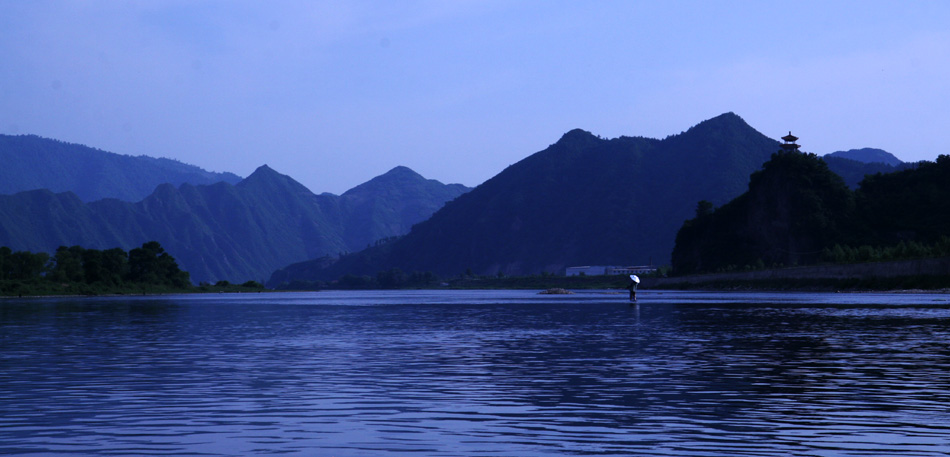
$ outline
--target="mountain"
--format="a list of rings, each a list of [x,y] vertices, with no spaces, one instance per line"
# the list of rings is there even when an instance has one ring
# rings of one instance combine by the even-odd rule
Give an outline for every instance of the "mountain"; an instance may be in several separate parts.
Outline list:
[[[867,164],[878,163],[889,165],[893,167],[897,167],[904,163],[899,159],[890,153],[881,149],[869,148],[864,148],[860,149],[853,149],[846,151],[838,151],[830,153],[823,157],[832,157],[848,159]]]
[[[401,166],[353,190],[350,196],[315,195],[302,185],[264,165],[235,185],[223,182],[210,185],[162,184],[150,195],[136,204],[109,198],[86,204],[73,192],[55,193],[48,190],[36,190],[0,196],[0,246],[36,252],[53,252],[59,246],[79,245],[91,249],[132,248],[155,239],[198,282],[262,280],[279,267],[302,260],[361,249],[378,238],[395,236],[428,216],[426,208],[436,208],[467,190],[464,186],[447,186],[424,178]],[[368,218],[376,222],[371,230],[351,230]],[[362,213],[374,209],[370,217]]]
[[[398,234],[408,233],[412,224],[425,220],[447,202],[471,189],[459,184],[444,184],[435,180],[427,180],[409,168],[399,166],[382,175],[343,193],[340,198],[341,210],[350,215],[344,227],[344,231],[359,240],[374,241]]]
[[[31,135],[0,135],[0,162],[3,166],[0,170],[0,194],[12,194],[23,191],[39,189],[48,189],[56,193],[71,191],[83,201],[90,202],[109,197],[132,202],[141,200],[150,194],[159,184],[170,183],[176,186],[186,183],[195,184],[210,184],[222,181],[234,184],[240,181],[240,177],[231,173],[214,173],[170,159],[143,156],[135,157],[111,153],[76,144],[72,144]]]
[[[416,225],[405,237],[331,262],[326,259],[292,265],[275,273],[269,282],[271,286],[295,280],[333,280],[345,274],[370,275],[393,268],[409,271],[431,271],[442,276],[459,274],[469,269],[478,274],[522,274],[563,271],[566,266],[595,264],[624,265],[668,262],[676,233],[683,221],[693,216],[697,201],[708,200],[720,205],[740,194],[746,187],[748,177],[779,148],[779,143],[756,131],[735,114],[728,113],[703,122],[678,135],[661,140],[636,137],[602,139],[580,129],[568,132],[555,144],[511,166],[468,193],[445,205],[429,219]]]

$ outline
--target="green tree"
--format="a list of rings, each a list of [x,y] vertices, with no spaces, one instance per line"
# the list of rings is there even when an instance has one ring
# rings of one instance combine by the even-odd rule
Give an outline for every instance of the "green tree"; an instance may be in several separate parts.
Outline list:
[[[26,251],[17,251],[10,256],[11,267],[9,279],[25,281],[40,279],[49,271],[50,265],[50,256],[46,253],[33,253]]]
[[[245,288],[256,289],[263,289],[264,287],[260,282],[252,280],[250,280],[241,284],[241,287]]]
[[[88,284],[101,283],[105,282],[108,275],[103,266],[103,252],[95,249],[88,249],[82,252],[81,261],[82,259],[82,268],[84,276],[84,282]]]
[[[141,248],[136,248],[129,251],[129,278],[131,282],[150,284],[157,284],[178,287],[186,287],[190,282],[188,273],[180,270],[174,258],[165,251],[157,241],[151,241],[143,244]]]
[[[0,246],[0,281],[8,279],[12,265],[12,252],[10,248],[5,246]]]
[[[54,264],[52,271],[52,280],[58,282],[65,282],[69,283],[76,282],[83,282],[85,279],[82,260],[84,249],[78,245],[70,247],[61,246],[57,249],[53,258]]]
[[[123,284],[125,278],[129,275],[128,253],[120,248],[113,248],[101,252],[102,281],[108,284],[115,285]]]
[[[377,281],[380,287],[386,289],[394,289],[402,287],[408,282],[408,276],[403,271],[398,268],[393,268],[389,270],[382,271],[377,274]]]

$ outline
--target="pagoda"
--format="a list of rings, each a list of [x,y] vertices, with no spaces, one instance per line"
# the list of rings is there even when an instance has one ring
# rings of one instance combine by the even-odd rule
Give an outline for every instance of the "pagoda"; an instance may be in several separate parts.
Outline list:
[[[795,143],[799,138],[793,135],[789,131],[789,134],[781,138],[785,143],[781,144],[782,151],[787,152],[799,152],[800,145]]]

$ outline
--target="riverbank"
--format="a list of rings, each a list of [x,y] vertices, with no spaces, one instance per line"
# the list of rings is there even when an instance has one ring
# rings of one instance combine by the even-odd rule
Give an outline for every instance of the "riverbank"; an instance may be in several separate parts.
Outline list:
[[[127,285],[120,287],[91,287],[85,284],[57,284],[38,282],[12,287],[0,287],[0,299],[74,297],[110,297],[133,296],[149,296],[216,293],[253,293],[270,291],[262,287],[259,283],[231,284],[202,285],[183,288],[165,287],[158,285]]]
[[[822,265],[748,271],[704,274],[662,278],[644,278],[641,287],[655,289],[761,290],[813,290],[817,291],[888,290],[935,290],[950,289],[950,257],[853,264]]]
[[[665,277],[641,276],[640,290],[662,289],[679,290],[750,290],[848,292],[873,291],[950,291],[950,258],[938,258],[851,264],[823,265]],[[539,275],[523,277],[476,277],[451,280],[446,287],[456,289],[536,289],[543,290],[557,288],[568,289],[625,289],[629,281],[626,276],[571,276]]]
[[[641,276],[640,290],[662,289],[675,290],[756,290],[838,292],[882,291],[916,293],[927,292],[950,293],[950,258],[925,259],[840,265],[826,265],[667,277]],[[495,289],[522,290],[546,290],[555,289],[576,290],[605,289],[625,290],[629,281],[626,276],[564,276],[549,274],[512,277],[484,276],[473,276],[458,278],[416,289],[488,290]],[[23,293],[23,297],[65,295],[71,296],[146,295],[189,293],[257,292],[268,290],[256,287],[247,287],[250,283],[240,285],[232,284],[205,285],[179,290],[134,287],[118,291],[90,291],[80,289],[70,294],[60,287],[47,293]],[[352,287],[348,289],[360,290],[365,288]],[[16,294],[5,294],[17,298]]]

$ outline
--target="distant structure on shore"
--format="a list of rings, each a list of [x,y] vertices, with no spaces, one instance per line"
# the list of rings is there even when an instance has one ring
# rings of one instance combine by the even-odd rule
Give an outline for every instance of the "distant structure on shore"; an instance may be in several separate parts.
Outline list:
[[[566,268],[566,276],[582,276],[619,275],[642,274],[651,274],[656,272],[657,268],[653,266],[575,266]]]

